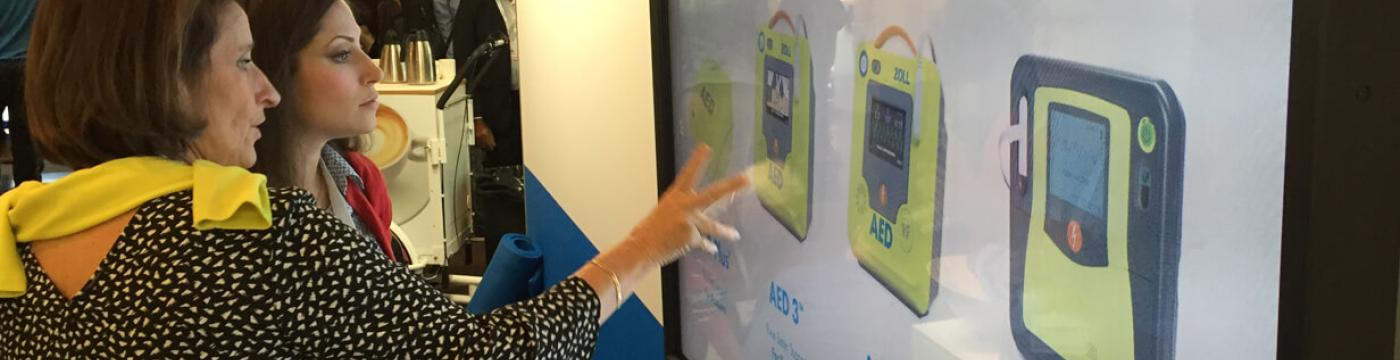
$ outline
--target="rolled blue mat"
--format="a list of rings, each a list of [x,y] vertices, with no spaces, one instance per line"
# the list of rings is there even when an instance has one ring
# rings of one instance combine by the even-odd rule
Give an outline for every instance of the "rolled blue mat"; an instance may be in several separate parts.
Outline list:
[[[546,288],[544,279],[543,262],[541,260],[541,268],[528,282],[529,291],[532,297],[543,293]]]
[[[508,234],[503,236],[499,245],[483,275],[481,282],[467,307],[471,313],[484,314],[503,306],[538,295],[543,292],[541,279],[542,267],[542,252],[528,236],[521,234]]]

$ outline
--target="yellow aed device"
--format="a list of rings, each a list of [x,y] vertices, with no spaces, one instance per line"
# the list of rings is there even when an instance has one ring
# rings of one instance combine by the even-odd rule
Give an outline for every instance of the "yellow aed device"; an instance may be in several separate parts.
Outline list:
[[[865,42],[858,48],[853,115],[848,223],[849,241],[854,255],[861,266],[918,316],[926,315],[938,290],[937,273],[940,248],[946,135],[943,124],[944,101],[941,77],[931,40],[926,48],[917,47],[909,35],[900,27],[888,27],[872,42]],[[902,46],[907,46],[913,56],[902,55],[883,49],[889,40],[896,40]]]
[[[691,88],[686,100],[688,111],[689,130],[695,143],[707,144],[712,150],[711,160],[705,170],[703,183],[723,178],[727,173],[733,140],[732,84],[723,68],[715,61],[707,59],[702,62],[697,78],[697,83]]]
[[[786,12],[778,11],[758,33],[757,109],[755,135],[755,174],[751,174],[752,183],[762,206],[800,241],[805,240],[811,222],[814,114],[811,56],[810,45],[806,37],[805,24],[800,17],[794,22]],[[773,27],[784,24],[792,33],[785,33]]]
[[[1173,359],[1176,330],[1177,288],[1180,251],[1185,124],[1183,111],[1171,87],[1164,81],[1120,71],[1063,60],[1027,55],[1017,60],[1011,80],[1011,139],[1003,135],[1003,146],[1008,150],[1011,286],[1010,316],[1014,339],[1021,353],[1029,359]]]

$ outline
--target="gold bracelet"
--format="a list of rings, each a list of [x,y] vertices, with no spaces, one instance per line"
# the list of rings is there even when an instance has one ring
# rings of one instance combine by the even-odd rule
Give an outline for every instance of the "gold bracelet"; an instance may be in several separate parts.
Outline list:
[[[590,263],[599,268],[609,273],[613,284],[616,297],[615,310],[619,308],[622,304],[622,297],[620,281],[616,273],[604,266],[599,262],[595,259],[590,260]]]

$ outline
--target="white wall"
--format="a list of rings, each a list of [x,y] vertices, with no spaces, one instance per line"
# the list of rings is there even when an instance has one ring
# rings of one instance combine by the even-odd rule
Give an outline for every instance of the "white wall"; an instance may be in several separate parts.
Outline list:
[[[517,3],[523,127],[524,162],[586,235],[603,251],[618,243],[655,204],[657,196],[649,5],[645,0],[616,1],[523,0]],[[636,292],[660,323],[662,316],[659,272],[644,281]]]

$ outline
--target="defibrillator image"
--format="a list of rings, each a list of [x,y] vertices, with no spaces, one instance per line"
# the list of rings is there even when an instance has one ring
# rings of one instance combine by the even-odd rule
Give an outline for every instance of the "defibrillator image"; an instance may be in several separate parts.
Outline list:
[[[941,74],[935,58],[932,42],[926,40],[920,48],[901,27],[887,27],[874,41],[863,43],[857,50],[856,90],[853,108],[848,233],[852,252],[861,266],[918,316],[926,315],[938,290],[937,274],[941,235],[946,132],[943,125],[944,101]],[[908,48],[905,53],[885,48],[887,44],[899,49]]]
[[[1011,76],[1011,128],[1019,140],[1009,142],[1009,159],[1011,279],[1010,317],[1014,341],[1027,359],[1099,358],[1108,359],[1173,359],[1176,330],[1178,266],[1180,259],[1185,122],[1183,112],[1171,87],[1165,81],[1107,68],[1027,54],[1018,60]]]
[[[706,183],[723,178],[727,174],[733,139],[734,121],[732,97],[732,84],[724,68],[716,61],[706,58],[701,64],[695,85],[690,88],[685,101],[689,130],[694,142],[708,145],[712,151],[711,157],[702,180]]]
[[[755,137],[755,173],[750,176],[757,195],[763,207],[800,242],[806,239],[811,220],[813,157],[814,111],[811,57],[810,45],[807,39],[805,21],[799,16],[795,21],[785,11],[777,11],[758,33],[758,70],[757,107]]]

